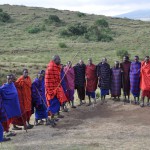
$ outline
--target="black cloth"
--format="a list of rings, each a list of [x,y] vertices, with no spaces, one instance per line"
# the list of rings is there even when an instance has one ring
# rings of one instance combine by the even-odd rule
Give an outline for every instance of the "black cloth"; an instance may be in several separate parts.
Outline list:
[[[85,87],[83,86],[76,86],[78,97],[80,100],[85,100]]]
[[[81,64],[76,64],[74,67],[75,77],[75,88],[78,89],[76,87],[79,86],[85,86],[85,73],[86,65],[85,64],[79,65]]]
[[[99,79],[99,87],[102,89],[110,89],[110,82],[111,72],[110,65],[106,63],[102,64],[103,63],[99,63],[97,66],[97,75]]]

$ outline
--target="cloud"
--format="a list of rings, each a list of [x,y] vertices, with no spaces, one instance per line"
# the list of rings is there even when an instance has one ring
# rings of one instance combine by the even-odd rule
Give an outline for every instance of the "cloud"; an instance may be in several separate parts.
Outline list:
[[[92,13],[97,14],[109,15],[110,16],[116,15],[128,12],[135,10],[142,9],[149,9],[150,7],[150,1],[148,0],[73,0],[41,0],[43,1],[37,0],[39,1],[35,0],[0,0],[0,4],[5,4],[18,5],[33,6],[51,8],[64,9],[76,11],[79,11],[92,14]]]

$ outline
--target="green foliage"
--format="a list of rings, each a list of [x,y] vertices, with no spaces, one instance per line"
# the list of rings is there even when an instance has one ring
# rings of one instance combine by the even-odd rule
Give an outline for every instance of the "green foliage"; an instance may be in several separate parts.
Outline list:
[[[4,10],[0,9],[0,22],[9,22],[11,19],[10,15],[7,13],[2,11]]]
[[[57,15],[49,15],[49,18],[47,19],[45,19],[45,23],[49,24],[60,25],[61,25],[62,22]]]
[[[108,29],[102,29],[95,25],[91,26],[89,29],[88,27],[88,32],[85,34],[85,38],[91,41],[98,41],[109,42],[113,40],[113,39],[110,33],[111,33],[111,31],[108,27]]]
[[[77,12],[77,16],[80,17],[85,17],[87,15],[85,13]]]
[[[62,48],[67,48],[67,45],[66,44],[62,42],[63,43],[59,43],[59,47]]]
[[[0,8],[0,12],[3,12],[3,9]]]
[[[95,21],[95,25],[99,26],[103,28],[108,28],[109,26],[108,22],[104,19],[99,19]]]
[[[129,56],[129,52],[126,50],[117,50],[116,53],[116,55],[122,59],[124,56]]]
[[[46,29],[45,25],[41,25],[43,26],[29,26],[31,27],[27,28],[27,32],[33,34],[39,33],[39,32],[47,30]]]

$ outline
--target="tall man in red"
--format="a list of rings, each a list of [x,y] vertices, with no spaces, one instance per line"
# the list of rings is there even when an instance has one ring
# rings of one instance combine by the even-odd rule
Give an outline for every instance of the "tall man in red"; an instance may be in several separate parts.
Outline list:
[[[48,110],[51,114],[52,121],[53,119],[55,114],[58,114],[60,109],[60,105],[62,105],[65,101],[66,103],[67,99],[64,93],[63,89],[61,85],[61,79],[60,77],[61,69],[60,65],[61,61],[59,56],[57,55],[53,56],[53,57],[52,61],[50,61],[47,67],[45,77],[45,87],[46,97],[48,108]]]
[[[146,56],[144,61],[142,61],[141,66],[141,78],[140,82],[141,80],[140,85],[140,87],[142,91],[142,103],[141,105],[143,108],[144,104],[144,100],[146,96],[148,99],[148,104],[149,106],[150,92],[150,61],[149,56]]]
[[[92,60],[90,57],[88,60],[88,64],[86,66],[86,95],[87,95],[89,99],[89,103],[88,106],[92,105],[91,104],[91,98],[93,98],[95,103],[96,103],[96,98],[95,91],[97,87],[98,77],[97,79],[96,68],[96,64],[95,66],[92,62]]]

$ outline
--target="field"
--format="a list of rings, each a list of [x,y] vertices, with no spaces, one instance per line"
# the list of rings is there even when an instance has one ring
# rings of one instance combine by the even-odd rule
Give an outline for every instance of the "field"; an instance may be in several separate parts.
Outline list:
[[[95,64],[99,63],[103,57],[108,58],[108,62],[112,65],[115,60],[120,60],[120,58],[116,56],[116,50],[126,50],[130,53],[131,61],[134,55],[139,55],[141,60],[145,55],[149,55],[150,51],[149,49],[150,45],[150,29],[149,22],[145,22],[138,20],[134,20],[114,18],[97,15],[93,15],[85,14],[85,16],[81,17],[78,16],[78,12],[63,10],[50,9],[19,6],[1,5],[0,8],[2,8],[4,12],[7,12],[12,18],[10,23],[0,23],[0,65],[1,73],[0,71],[1,82],[4,82],[5,75],[11,73],[9,72],[16,73],[18,77],[22,73],[22,69],[26,67],[29,69],[31,77],[34,78],[37,72],[41,69],[45,69],[46,65],[50,60],[53,55],[59,54],[64,65],[67,61],[72,59],[77,52],[79,52],[73,61],[73,64],[77,63],[79,59],[83,59],[87,64],[87,58],[92,57]],[[80,22],[85,24],[89,26],[99,19],[105,19],[109,24],[109,26],[114,34],[114,40],[110,42],[97,42],[89,41],[80,36],[73,37],[69,38],[64,38],[60,36],[60,31],[69,25],[75,23]],[[50,15],[56,15],[66,23],[62,26],[51,24],[45,24],[44,20],[48,18]],[[31,34],[27,32],[28,28],[34,26],[44,26],[45,30],[41,32],[35,34]],[[64,44],[68,47],[64,48],[60,47],[60,43]]]

